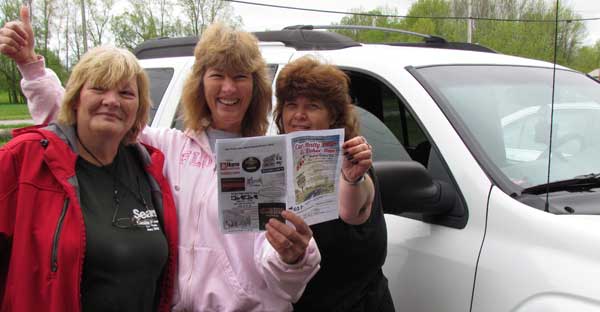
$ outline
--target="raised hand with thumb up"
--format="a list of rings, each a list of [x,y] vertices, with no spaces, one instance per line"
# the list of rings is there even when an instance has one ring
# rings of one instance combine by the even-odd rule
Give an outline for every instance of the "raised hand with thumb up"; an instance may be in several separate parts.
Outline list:
[[[19,64],[25,64],[36,61],[38,58],[34,50],[34,36],[29,13],[29,7],[23,5],[20,10],[20,21],[15,21],[7,22],[0,30],[0,53],[1,53],[12,59]]]

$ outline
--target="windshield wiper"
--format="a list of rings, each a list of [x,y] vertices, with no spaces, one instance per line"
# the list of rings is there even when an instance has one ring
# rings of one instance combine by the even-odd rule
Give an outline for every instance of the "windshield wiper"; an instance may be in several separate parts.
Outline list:
[[[537,185],[523,189],[522,194],[543,194],[549,192],[564,191],[577,192],[581,192],[588,191],[593,188],[597,188],[600,187],[600,173],[593,173],[589,174],[577,176],[572,179],[563,180]]]

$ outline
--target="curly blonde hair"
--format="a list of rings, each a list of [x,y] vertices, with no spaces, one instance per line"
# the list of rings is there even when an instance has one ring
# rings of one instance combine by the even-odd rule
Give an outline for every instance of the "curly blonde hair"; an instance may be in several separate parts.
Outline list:
[[[195,61],[190,74],[185,83],[182,96],[184,128],[196,131],[204,131],[211,121],[211,112],[207,104],[204,92],[203,78],[208,68],[217,68],[225,71],[251,73],[253,81],[253,87],[252,98],[241,125],[242,136],[260,136],[266,133],[268,126],[268,114],[271,110],[271,98],[272,94],[265,61],[261,55],[256,37],[250,33],[236,30],[217,22],[206,29],[196,46],[194,51]]]
[[[276,82],[276,92],[277,104],[274,111],[274,120],[280,133],[284,133],[283,116],[283,110],[285,102],[289,101],[301,96],[322,102],[332,117],[330,128],[344,128],[346,140],[357,136],[359,131],[359,124],[352,103],[349,92],[349,85],[350,81],[348,76],[334,65],[323,63],[311,56],[304,56],[294,61],[289,63],[281,70]]]
[[[81,90],[86,82],[90,82],[92,85],[104,87],[109,89],[116,87],[119,83],[135,78],[137,83],[139,104],[134,123],[132,127],[121,141],[125,144],[131,144],[137,141],[137,137],[141,131],[146,125],[148,118],[148,111],[151,105],[151,99],[149,93],[149,80],[144,70],[140,65],[137,59],[132,53],[127,50],[108,45],[94,48],[85,53],[76,65],[75,65],[65,88],[65,92],[59,112],[57,120],[60,123],[66,125],[75,125],[77,121],[75,107],[80,98]]]

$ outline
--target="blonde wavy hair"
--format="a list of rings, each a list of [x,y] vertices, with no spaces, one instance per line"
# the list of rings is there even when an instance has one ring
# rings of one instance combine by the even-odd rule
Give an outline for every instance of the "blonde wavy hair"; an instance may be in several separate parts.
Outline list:
[[[137,137],[141,131],[146,125],[148,118],[148,111],[151,105],[151,100],[149,94],[149,80],[144,70],[140,65],[136,57],[130,51],[112,46],[100,46],[87,51],[75,66],[66,85],[65,92],[58,116],[57,121],[62,124],[67,125],[75,125],[77,120],[75,107],[79,100],[82,87],[87,82],[95,86],[107,88],[113,88],[124,81],[127,81],[135,78],[137,83],[139,103],[135,121],[132,127],[121,141],[125,144],[131,144],[137,141]]]
[[[330,123],[330,128],[344,128],[346,140],[355,137],[359,134],[359,124],[352,103],[349,92],[349,77],[341,70],[335,66],[322,62],[311,56],[304,56],[296,60],[287,64],[281,71],[277,78],[276,85],[276,92],[277,104],[273,113],[275,122],[278,128],[279,133],[284,133],[283,116],[284,102],[289,101],[301,96],[322,102],[330,114],[331,118]]]
[[[194,51],[195,61],[190,74],[185,83],[181,100],[183,105],[183,117],[185,128],[197,131],[204,131],[211,123],[211,112],[207,104],[204,92],[203,78],[208,68],[215,68],[228,72],[237,72],[250,73],[253,80],[253,88],[251,101],[242,122],[241,128],[243,136],[260,136],[266,133],[268,126],[268,114],[271,110],[271,98],[272,94],[265,61],[261,55],[256,37],[250,33],[236,30],[217,22],[206,29],[196,46]]]

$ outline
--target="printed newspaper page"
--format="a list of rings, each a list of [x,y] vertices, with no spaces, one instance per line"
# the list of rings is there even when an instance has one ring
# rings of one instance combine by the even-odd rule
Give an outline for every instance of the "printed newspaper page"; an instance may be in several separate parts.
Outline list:
[[[271,217],[284,221],[280,214],[285,209],[290,209],[303,218],[309,225],[338,218],[338,207],[337,192],[342,160],[340,151],[344,136],[343,129],[320,131],[305,131],[284,135],[217,140],[216,147],[219,211],[219,220],[223,232],[229,233],[265,230],[265,225]]]
[[[246,138],[217,140],[216,144],[217,158],[217,173],[219,193],[219,214],[222,230],[227,233],[265,230],[264,226],[269,219],[273,217],[278,218],[283,222],[280,212],[286,209],[286,171],[285,164],[286,152],[284,136],[265,136]]]
[[[288,166],[287,185],[293,188],[288,193],[288,207],[304,219],[306,223],[310,225],[338,218],[338,185],[342,162],[341,153],[344,136],[344,129],[333,129],[324,131],[304,131],[288,134],[287,141],[289,154],[288,159]]]

